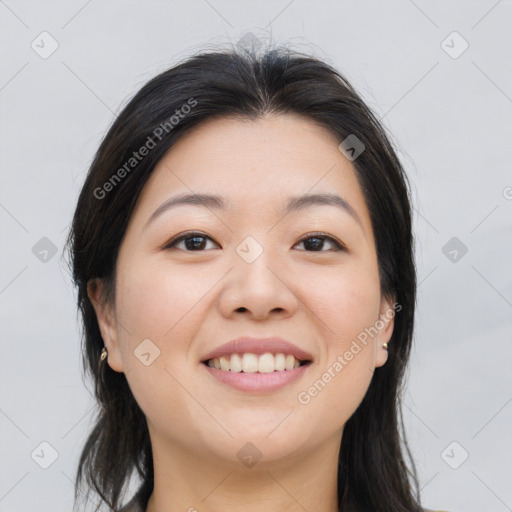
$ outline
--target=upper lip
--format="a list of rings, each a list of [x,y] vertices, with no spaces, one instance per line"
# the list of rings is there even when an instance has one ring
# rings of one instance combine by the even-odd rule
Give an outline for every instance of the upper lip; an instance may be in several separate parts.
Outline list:
[[[269,352],[275,354],[280,353],[292,355],[301,361],[312,360],[312,355],[290,342],[278,337],[260,338],[244,336],[230,341],[216,348],[202,357],[201,361],[204,362],[224,355],[251,353],[259,355]]]

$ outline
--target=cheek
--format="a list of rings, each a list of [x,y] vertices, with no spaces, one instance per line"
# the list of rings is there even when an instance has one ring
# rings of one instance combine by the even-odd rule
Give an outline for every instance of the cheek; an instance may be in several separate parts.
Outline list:
[[[369,270],[361,272],[354,271],[341,280],[333,294],[337,297],[332,313],[332,323],[335,334],[330,337],[330,341],[327,345],[329,361],[340,360],[341,355],[343,368],[340,372],[343,376],[343,382],[350,382],[355,391],[368,384],[375,367],[375,337],[376,333],[375,324],[379,318],[380,302],[380,289],[377,275]]]
[[[321,327],[327,341],[326,348],[337,347],[337,350],[343,350],[346,344],[351,342],[360,332],[374,324],[378,318],[380,306],[380,288],[377,268],[370,264],[362,265],[354,263],[325,272],[325,269],[316,273],[309,273],[301,286],[301,295],[306,303],[317,317],[316,323]]]
[[[116,291],[119,297],[117,311],[120,319],[134,338],[141,339],[147,338],[154,339],[157,345],[171,338],[178,340],[183,338],[175,335],[183,326],[190,323],[190,315],[194,307],[216,282],[215,276],[204,279],[183,271],[178,268],[172,269],[159,262],[154,262],[150,265],[127,261],[124,267],[120,268],[119,275],[122,276]]]
[[[300,399],[301,403],[308,403],[305,414],[322,415],[327,425],[333,428],[339,427],[346,422],[364,398],[375,369],[375,344],[373,336],[375,332],[372,328],[379,317],[380,291],[378,273],[373,266],[347,268],[323,279],[315,279],[316,287],[308,286],[309,305],[320,320],[316,322],[322,329],[324,349],[319,366]]]
[[[121,350],[126,376],[135,399],[151,423],[181,425],[195,424],[193,416],[201,413],[200,409],[182,387],[198,362],[187,360],[190,340],[193,340],[202,319],[199,302],[218,279],[210,277],[202,281],[196,277],[191,279],[190,273],[176,271],[157,263],[148,264],[138,264],[136,260],[126,258],[119,266],[116,291],[117,295],[116,308],[119,320],[125,328],[118,330]],[[158,353],[149,345],[150,358],[153,359],[153,354],[159,354],[147,367],[134,355],[142,341],[149,339],[157,347]]]

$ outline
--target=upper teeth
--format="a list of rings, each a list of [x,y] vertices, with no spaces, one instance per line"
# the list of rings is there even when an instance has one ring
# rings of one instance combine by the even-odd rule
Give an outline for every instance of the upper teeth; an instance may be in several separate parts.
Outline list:
[[[300,361],[292,355],[286,355],[282,353],[274,354],[268,352],[259,356],[252,353],[236,354],[226,355],[208,360],[208,366],[225,371],[251,373],[259,372],[262,373],[270,373],[274,371],[291,370],[300,366]]]

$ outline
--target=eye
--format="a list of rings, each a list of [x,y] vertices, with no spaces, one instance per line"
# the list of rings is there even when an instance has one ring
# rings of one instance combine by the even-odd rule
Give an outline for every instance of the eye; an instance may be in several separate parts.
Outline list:
[[[198,232],[189,232],[177,237],[165,244],[164,249],[176,248],[184,250],[188,252],[199,251],[205,250],[206,240],[214,241],[210,237]],[[183,242],[185,249],[182,247],[178,247],[178,245]]]
[[[299,242],[299,244],[304,243],[304,247],[308,247],[312,250],[305,249],[309,252],[327,252],[329,251],[322,250],[326,241],[330,243],[334,247],[334,251],[345,251],[346,247],[338,240],[330,236],[323,233],[317,232],[319,233],[312,233],[303,238]]]
[[[206,250],[207,241],[209,240],[217,244],[208,236],[198,232],[189,232],[176,237],[169,242],[162,248],[167,249],[175,248],[191,252],[200,252]],[[297,245],[303,243],[307,252],[329,252],[324,249],[326,241],[334,247],[333,251],[345,251],[346,247],[337,239],[324,233],[313,233],[301,239]],[[185,246],[178,247],[182,242]]]

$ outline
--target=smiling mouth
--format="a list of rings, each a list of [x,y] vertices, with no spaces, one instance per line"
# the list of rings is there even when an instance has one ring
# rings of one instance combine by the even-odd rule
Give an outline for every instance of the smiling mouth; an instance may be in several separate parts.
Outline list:
[[[292,371],[295,369],[312,363],[312,360],[300,360],[290,354],[279,353],[275,354],[268,352],[260,355],[252,353],[236,354],[230,354],[202,361],[202,363],[214,369],[226,372],[241,373],[267,373]]]

